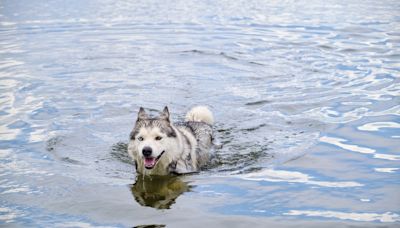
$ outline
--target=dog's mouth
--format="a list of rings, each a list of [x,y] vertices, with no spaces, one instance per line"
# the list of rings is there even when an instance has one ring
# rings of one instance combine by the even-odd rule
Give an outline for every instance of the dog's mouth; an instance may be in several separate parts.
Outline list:
[[[159,156],[155,157],[145,157],[144,160],[144,166],[146,169],[150,169],[154,168],[158,161],[165,152],[164,150]]]

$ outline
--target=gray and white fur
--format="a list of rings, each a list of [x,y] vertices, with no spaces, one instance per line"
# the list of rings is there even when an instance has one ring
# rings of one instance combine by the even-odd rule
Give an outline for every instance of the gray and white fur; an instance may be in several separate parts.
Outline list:
[[[197,106],[190,110],[186,115],[185,122],[176,124],[172,124],[170,120],[170,115],[167,107],[165,107],[161,115],[155,118],[149,117],[143,108],[139,109],[138,115],[135,126],[130,135],[130,140],[128,146],[128,152],[135,163],[137,172],[146,175],[167,175],[172,173],[181,174],[196,172],[209,161],[210,156],[209,152],[213,142],[213,135],[212,126],[214,122],[212,113],[206,106]]]

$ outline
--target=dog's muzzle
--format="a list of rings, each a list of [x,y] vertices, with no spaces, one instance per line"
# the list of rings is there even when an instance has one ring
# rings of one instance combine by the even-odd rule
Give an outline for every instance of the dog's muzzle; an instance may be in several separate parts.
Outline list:
[[[164,150],[159,156],[155,157],[149,157],[151,156],[145,157],[147,156],[143,154],[144,156],[144,166],[146,169],[150,169],[154,168],[158,161],[165,152]]]

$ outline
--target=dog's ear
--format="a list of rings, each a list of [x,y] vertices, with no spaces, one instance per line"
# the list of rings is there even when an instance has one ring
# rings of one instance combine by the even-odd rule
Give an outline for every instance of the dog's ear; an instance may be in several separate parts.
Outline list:
[[[148,119],[148,115],[146,113],[143,107],[140,107],[138,114],[137,121],[141,120]]]
[[[169,122],[170,122],[170,116],[169,111],[167,106],[165,106],[162,113],[161,112],[160,118]]]

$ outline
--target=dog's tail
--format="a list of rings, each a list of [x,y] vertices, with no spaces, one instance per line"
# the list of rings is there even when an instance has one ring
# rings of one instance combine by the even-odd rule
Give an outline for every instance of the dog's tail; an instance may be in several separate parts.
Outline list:
[[[195,106],[197,107],[193,107],[186,115],[185,121],[193,121],[202,122],[206,123],[210,125],[213,125],[214,121],[213,115],[211,111],[205,106]]]

